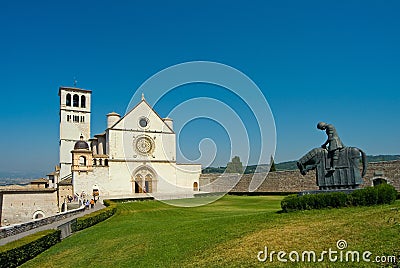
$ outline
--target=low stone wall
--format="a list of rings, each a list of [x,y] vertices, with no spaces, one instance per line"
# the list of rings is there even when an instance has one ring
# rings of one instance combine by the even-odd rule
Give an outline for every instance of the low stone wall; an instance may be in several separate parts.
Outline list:
[[[80,213],[85,210],[84,206],[80,207],[80,208],[61,213],[51,216],[40,219],[34,220],[28,222],[2,227],[0,229],[0,239],[6,237],[11,236],[42,226],[56,222],[75,215]]]
[[[364,186],[369,186],[373,185],[373,180],[381,178],[385,180],[390,184],[393,185],[400,193],[400,162],[399,160],[397,161],[390,161],[384,162],[370,163],[368,166],[366,175],[364,181]]]
[[[220,192],[225,190],[232,184],[232,180],[240,181],[234,186],[230,192],[249,192],[249,186],[253,176],[259,177],[255,179],[261,179],[265,178],[261,185],[257,188],[256,192],[297,192],[309,190],[318,190],[316,183],[315,171],[309,172],[306,176],[302,176],[298,170],[294,170],[290,171],[281,171],[265,173],[250,174],[246,174],[239,178],[238,175],[230,174],[220,178],[220,174],[202,174],[200,178],[200,190],[208,192]],[[367,173],[364,178],[364,182],[360,187],[373,186],[373,179],[383,179],[396,188],[400,193],[400,161],[391,161],[387,162],[368,163]]]

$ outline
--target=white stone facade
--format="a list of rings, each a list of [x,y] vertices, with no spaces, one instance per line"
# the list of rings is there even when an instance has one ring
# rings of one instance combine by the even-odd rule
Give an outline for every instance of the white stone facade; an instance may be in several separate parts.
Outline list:
[[[71,151],[74,147],[74,145],[79,139],[81,135],[87,140],[90,138],[91,102],[91,91],[77,88],[67,87],[60,87],[58,94],[60,98],[60,150],[60,180],[71,173]]]
[[[0,226],[5,226],[18,223],[25,222],[53,215],[59,212],[58,206],[57,193],[57,189],[33,189],[25,188],[27,189],[11,190],[4,190],[0,192]]]
[[[107,115],[107,128],[104,133],[99,134],[88,140],[87,136],[90,132],[90,119],[77,128],[67,128],[67,122],[60,122],[60,143],[65,145],[60,147],[60,164],[68,163],[64,154],[67,147],[69,148],[70,170],[62,174],[66,176],[72,172],[73,192],[79,195],[84,192],[91,197],[94,191],[103,197],[144,195],[144,193],[155,194],[170,194],[191,193],[198,191],[199,179],[201,172],[201,165],[176,164],[176,136],[173,130],[173,121],[169,118],[162,119],[150,106],[143,97],[136,107],[135,107],[122,118],[114,112]],[[64,96],[75,89],[61,88],[61,104],[65,100]],[[83,141],[88,141],[90,145],[86,148],[85,143],[78,143],[80,134]],[[90,106],[86,106],[85,115],[90,118]],[[90,101],[90,91],[82,91],[86,97]],[[67,111],[60,112],[61,117],[66,116]],[[67,142],[66,135],[70,141],[74,141],[73,145]],[[60,110],[64,110],[62,104]]]

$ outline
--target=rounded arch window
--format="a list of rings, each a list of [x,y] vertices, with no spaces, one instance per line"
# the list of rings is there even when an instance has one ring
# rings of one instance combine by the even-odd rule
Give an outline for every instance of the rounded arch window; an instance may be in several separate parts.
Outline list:
[[[71,94],[68,93],[66,96],[66,106],[71,106]]]
[[[83,94],[81,97],[81,108],[86,108],[86,98]]]
[[[82,95],[81,98],[81,108],[86,108],[86,99],[85,95]]]
[[[86,166],[86,157],[82,156],[79,158],[79,165],[82,166]]]
[[[137,181],[141,182],[143,178],[141,174],[136,174],[135,177],[135,181]]]
[[[38,219],[46,217],[45,216],[44,212],[40,210],[36,211],[35,211],[32,218],[34,219]]]
[[[375,178],[371,181],[373,182],[373,186],[376,186],[382,184],[386,184],[388,183],[386,179],[385,178],[377,177],[379,178]]]
[[[79,107],[79,97],[76,93],[73,97],[73,107]]]

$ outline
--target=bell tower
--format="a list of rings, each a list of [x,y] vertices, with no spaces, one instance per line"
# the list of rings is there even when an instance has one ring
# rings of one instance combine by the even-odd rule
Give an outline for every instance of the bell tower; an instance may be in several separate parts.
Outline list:
[[[60,117],[60,139],[59,143],[60,149],[59,161],[60,165],[60,180],[71,173],[72,161],[71,151],[75,149],[74,148],[75,143],[79,141],[81,135],[84,141],[88,141],[90,137],[91,101],[91,91],[74,87],[60,87],[58,94],[60,98],[60,109],[59,113]]]

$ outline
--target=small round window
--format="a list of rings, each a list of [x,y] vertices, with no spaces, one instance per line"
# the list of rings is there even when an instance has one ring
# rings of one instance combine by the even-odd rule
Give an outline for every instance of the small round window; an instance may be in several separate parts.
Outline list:
[[[141,118],[139,121],[139,123],[140,127],[145,128],[148,126],[148,119],[146,118]]]

